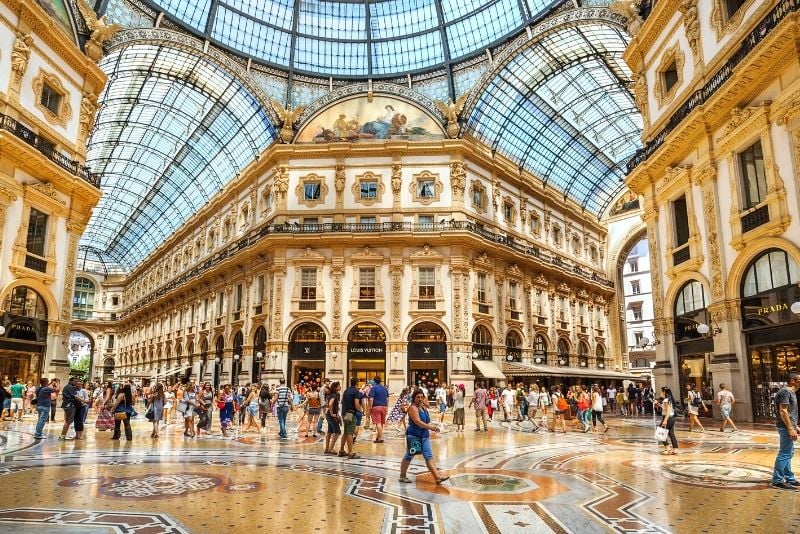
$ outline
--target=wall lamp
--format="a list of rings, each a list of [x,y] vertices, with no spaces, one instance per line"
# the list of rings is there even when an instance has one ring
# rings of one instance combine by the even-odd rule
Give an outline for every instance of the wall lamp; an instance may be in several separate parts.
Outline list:
[[[797,301],[792,304],[790,308],[793,314],[800,315],[800,301]],[[0,335],[2,335],[2,332],[0,332]],[[2,328],[1,326],[0,329]]]
[[[718,326],[714,325],[710,327],[710,326],[704,323],[698,324],[696,329],[698,333],[705,337],[713,337],[721,333],[723,331]]]

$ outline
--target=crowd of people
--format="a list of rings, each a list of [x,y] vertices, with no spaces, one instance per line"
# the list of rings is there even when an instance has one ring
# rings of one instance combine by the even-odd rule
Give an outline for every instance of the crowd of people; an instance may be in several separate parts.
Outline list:
[[[465,384],[438,385],[434,391],[411,385],[402,389],[391,407],[389,391],[378,376],[361,386],[352,378],[344,390],[339,381],[289,387],[282,378],[278,384],[247,384],[240,388],[227,383],[216,390],[210,382],[155,383],[140,388],[131,382],[96,384],[72,377],[64,385],[57,379],[42,378],[37,384],[4,378],[0,392],[3,420],[17,421],[36,414],[35,440],[45,439],[44,426],[55,421],[59,398],[64,417],[58,440],[83,440],[87,417],[93,414],[97,431],[113,430],[111,440],[133,440],[131,421],[139,416],[137,408],[143,411],[143,417],[152,423],[151,439],[158,439],[164,428],[181,428],[188,439],[211,434],[215,418],[222,438],[235,437],[249,432],[263,433],[276,422],[278,439],[289,439],[289,419],[295,421],[293,432],[317,438],[324,433],[324,454],[358,460],[355,444],[362,429],[373,430],[373,444],[383,444],[387,426],[406,436],[406,452],[401,463],[400,483],[411,482],[405,474],[414,456],[421,454],[435,481],[440,484],[449,478],[441,476],[433,459],[430,435],[446,429],[446,415],[452,414],[451,424],[457,434],[465,431],[465,409],[475,409],[475,432],[488,431],[488,423],[518,423],[521,430],[567,433],[568,423],[578,432],[608,432],[610,428],[603,415],[612,414],[624,418],[652,415],[656,426],[656,437],[664,447],[663,454],[674,455],[679,447],[675,431],[676,417],[686,416],[689,430],[705,431],[698,415],[712,411],[708,402],[688,383],[685,395],[679,402],[669,387],[662,387],[658,396],[649,384],[630,384],[625,388],[599,385],[547,386],[520,383],[497,387],[478,382],[468,405]],[[790,470],[794,444],[798,434],[796,392],[800,377],[791,372],[788,385],[775,396],[780,444],[773,482],[775,488],[795,490],[800,485]],[[739,430],[731,417],[736,398],[725,384],[721,384],[715,400],[721,415],[720,433],[730,424],[733,433]],[[433,408],[438,411],[438,424],[434,422]]]

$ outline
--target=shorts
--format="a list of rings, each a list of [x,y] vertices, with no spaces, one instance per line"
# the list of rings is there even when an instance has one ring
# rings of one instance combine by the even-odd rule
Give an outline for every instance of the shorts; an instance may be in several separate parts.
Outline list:
[[[355,415],[354,422],[355,420],[355,426],[357,427],[362,426],[363,414],[363,412],[356,411],[354,415]]]
[[[325,418],[328,426],[328,434],[332,434],[337,435],[341,434],[341,430],[340,427],[339,422],[334,419],[330,415],[326,414]]]
[[[11,400],[10,398],[6,398],[3,402],[3,410],[5,410],[9,409],[11,404]]]
[[[386,422],[387,413],[388,409],[387,406],[373,406],[371,413],[371,420],[373,424],[379,424],[384,425]]]
[[[73,404],[73,406],[63,408],[64,412],[65,419],[65,423],[69,424],[73,423],[76,415],[76,408]]]
[[[317,407],[318,408],[308,408],[308,414],[312,416],[316,416],[320,415],[321,411],[321,408]]]
[[[252,403],[247,406],[247,412],[249,416],[253,417],[257,417],[258,415],[259,409],[258,404],[252,404]]]
[[[23,410],[23,399],[21,398],[13,398],[12,396],[10,403],[10,408],[13,410]]]
[[[355,417],[349,422],[345,419],[343,424],[344,428],[344,435],[347,436],[355,435],[355,430],[357,425],[356,423],[356,419]]]
[[[439,412],[442,413],[446,412],[447,408],[447,404],[445,403],[440,403],[439,406]]]
[[[720,406],[721,414],[723,419],[730,417],[731,411],[731,405],[728,405],[724,404]]]
[[[187,419],[193,418],[195,414],[195,407],[192,405],[188,405],[185,412],[183,414],[184,418]]]
[[[427,461],[432,459],[433,457],[431,442],[429,438],[422,438],[420,439],[422,446],[422,454],[423,458]],[[403,458],[404,461],[411,461],[414,457],[406,452]]]

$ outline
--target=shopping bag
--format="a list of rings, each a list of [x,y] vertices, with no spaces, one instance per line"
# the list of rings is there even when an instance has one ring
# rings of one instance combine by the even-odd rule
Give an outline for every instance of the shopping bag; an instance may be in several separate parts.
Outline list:
[[[97,430],[103,431],[110,430],[114,428],[114,417],[112,413],[107,408],[103,408],[96,421],[95,425]]]
[[[668,429],[660,426],[656,427],[654,437],[656,441],[661,442],[666,442],[668,438],[669,433]]]

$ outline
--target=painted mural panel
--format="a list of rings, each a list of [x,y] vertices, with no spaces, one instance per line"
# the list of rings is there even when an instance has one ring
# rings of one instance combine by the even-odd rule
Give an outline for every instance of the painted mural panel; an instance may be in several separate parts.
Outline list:
[[[75,40],[75,35],[73,30],[71,16],[64,0],[37,0],[37,2],[71,38]],[[77,0],[81,2],[85,0]]]
[[[348,141],[352,142],[397,139],[412,140],[426,140],[441,139],[445,136],[438,123],[423,110],[407,102],[397,99],[385,97],[374,97],[371,102],[364,96],[338,102],[316,116],[302,129],[297,138],[297,143],[321,143],[335,141]]]

